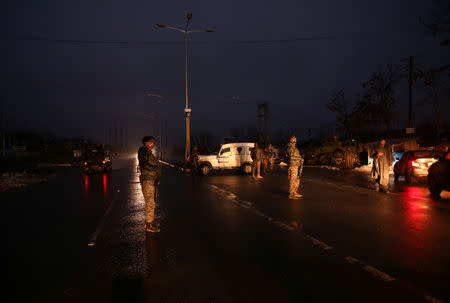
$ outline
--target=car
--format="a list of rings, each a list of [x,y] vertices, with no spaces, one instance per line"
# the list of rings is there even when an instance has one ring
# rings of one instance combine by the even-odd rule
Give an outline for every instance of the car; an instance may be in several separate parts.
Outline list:
[[[199,155],[199,163],[200,173],[203,175],[208,175],[211,171],[216,170],[235,169],[239,169],[245,174],[251,174],[251,167],[252,159],[250,155],[251,150],[255,145],[254,143],[242,142],[238,143],[230,143],[222,144],[219,148],[218,152],[212,155]]]
[[[112,162],[109,153],[103,149],[91,149],[86,151],[83,164],[83,170],[86,174],[98,172],[111,172],[112,168]]]
[[[439,160],[429,167],[428,172],[428,186],[431,196],[435,198],[439,198],[442,190],[450,191],[450,151],[449,149]]]
[[[425,178],[428,174],[428,169],[438,158],[438,154],[430,150],[413,150],[405,152],[399,160],[395,163],[393,171],[394,171],[394,181],[398,182],[400,176],[403,176],[405,180],[409,185],[414,179]]]

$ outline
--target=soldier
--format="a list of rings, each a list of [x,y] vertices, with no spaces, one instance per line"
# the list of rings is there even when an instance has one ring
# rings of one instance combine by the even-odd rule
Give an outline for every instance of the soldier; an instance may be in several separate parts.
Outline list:
[[[159,181],[161,174],[161,168],[157,158],[152,151],[155,145],[155,138],[151,136],[145,136],[142,140],[143,144],[138,151],[138,156],[140,172],[140,182],[145,201],[145,229],[147,232],[156,233],[160,231],[159,226],[154,221],[156,202],[156,187],[159,186]]]
[[[298,188],[300,183],[300,179],[299,168],[302,168],[304,160],[301,156],[299,151],[296,146],[296,136],[292,135],[288,144],[287,149],[287,154],[289,157],[289,167],[288,171],[289,187],[289,199],[297,199],[303,196],[298,193]]]
[[[384,138],[382,138],[379,143],[375,148],[372,156],[373,160],[372,172],[372,176],[376,182],[376,190],[385,193],[389,193],[388,187],[389,177],[389,172],[393,162],[394,161],[392,153],[390,148],[386,146],[386,142]]]
[[[261,164],[263,155],[263,151],[260,147],[258,143],[259,142],[256,142],[254,147],[251,152],[251,156],[253,161],[252,164],[252,177],[255,178],[261,179],[262,178],[260,170],[261,170]]]
[[[191,153],[189,161],[190,162],[192,177],[193,175],[193,182],[196,183],[197,183],[198,179],[199,161],[199,156],[198,147],[196,146],[194,146]]]

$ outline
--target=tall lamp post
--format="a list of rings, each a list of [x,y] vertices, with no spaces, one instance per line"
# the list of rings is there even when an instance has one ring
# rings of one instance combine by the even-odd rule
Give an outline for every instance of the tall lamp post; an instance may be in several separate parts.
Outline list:
[[[212,32],[214,31],[209,29],[199,30],[188,30],[189,23],[192,18],[192,13],[188,13],[186,17],[186,24],[184,30],[179,28],[174,27],[161,24],[155,24],[159,27],[174,30],[180,32],[184,34],[185,44],[185,109],[184,109],[186,121],[186,136],[185,157],[186,161],[190,156],[190,126],[191,108],[189,107],[188,96],[188,34],[195,32]]]

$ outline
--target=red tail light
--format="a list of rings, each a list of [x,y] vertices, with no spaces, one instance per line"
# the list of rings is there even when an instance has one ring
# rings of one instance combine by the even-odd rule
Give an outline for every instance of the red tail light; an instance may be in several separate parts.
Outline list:
[[[102,164],[105,164],[107,162],[104,160],[103,159]]]
[[[411,165],[412,167],[416,167],[420,168],[420,164],[419,163],[415,161],[411,161]]]
[[[86,162],[84,162],[84,164],[86,167],[88,163]]]

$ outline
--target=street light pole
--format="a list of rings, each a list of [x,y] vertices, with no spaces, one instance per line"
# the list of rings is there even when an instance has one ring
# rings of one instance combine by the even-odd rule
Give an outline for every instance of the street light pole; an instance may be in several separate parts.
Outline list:
[[[161,24],[155,24],[161,28],[165,28],[173,30],[180,32],[184,34],[185,44],[185,110],[184,108],[185,116],[186,142],[185,149],[185,160],[189,159],[190,155],[190,128],[191,108],[189,107],[188,92],[188,34],[195,32],[212,32],[214,31],[209,29],[201,30],[188,30],[189,23],[192,18],[192,13],[188,13],[186,17],[186,24],[184,30],[176,27],[168,26]]]
[[[186,123],[185,127],[186,133],[185,160],[190,159],[190,123],[191,109],[189,108],[188,95],[188,30],[189,22],[192,17],[192,13],[188,13],[186,17],[186,25],[184,34],[185,42],[185,103],[186,101],[185,108],[185,123]]]

